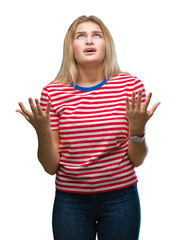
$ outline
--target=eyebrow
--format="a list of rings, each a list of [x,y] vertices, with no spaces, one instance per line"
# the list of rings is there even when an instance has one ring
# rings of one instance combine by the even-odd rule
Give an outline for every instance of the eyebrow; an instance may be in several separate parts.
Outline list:
[[[75,35],[80,34],[86,33],[86,31],[80,31],[76,33],[75,34]],[[99,33],[104,34],[100,31],[92,31],[92,33]]]

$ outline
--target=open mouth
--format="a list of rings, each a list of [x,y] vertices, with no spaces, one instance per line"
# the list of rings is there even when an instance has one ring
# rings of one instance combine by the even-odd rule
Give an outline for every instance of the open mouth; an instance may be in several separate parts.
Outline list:
[[[87,53],[93,53],[97,51],[93,48],[88,48],[90,49],[85,49],[84,52]]]

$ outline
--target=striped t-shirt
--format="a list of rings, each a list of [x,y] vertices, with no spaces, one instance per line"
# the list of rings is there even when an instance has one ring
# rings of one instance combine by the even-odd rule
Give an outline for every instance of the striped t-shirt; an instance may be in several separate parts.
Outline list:
[[[142,103],[146,98],[144,86],[138,78],[132,76],[120,74],[121,75],[115,75],[107,81],[105,80],[94,87],[88,88],[70,85],[70,86],[60,84],[55,82],[49,84],[43,89],[41,97],[41,105],[43,110],[45,109],[48,101],[51,101],[50,120],[51,118],[51,130],[59,131],[60,137],[60,145],[58,150],[60,155],[60,163],[58,171],[56,175],[56,189],[62,191],[76,193],[96,193],[115,190],[127,187],[136,183],[137,179],[134,168],[128,157],[127,151],[128,147],[128,122],[126,114],[126,106],[125,101],[127,97],[131,98],[132,92],[142,90]]]

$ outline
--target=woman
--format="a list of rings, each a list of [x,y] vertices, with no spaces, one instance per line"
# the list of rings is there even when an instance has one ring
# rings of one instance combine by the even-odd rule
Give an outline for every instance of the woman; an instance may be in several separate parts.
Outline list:
[[[140,206],[137,188],[137,179],[134,168],[142,164],[147,153],[145,138],[145,126],[160,103],[156,103],[148,112],[147,107],[153,94],[149,93],[146,99],[144,87],[141,81],[137,78],[121,72],[117,64],[114,44],[111,35],[101,20],[93,16],[81,16],[72,23],[66,35],[64,43],[63,61],[59,72],[55,80],[43,88],[40,104],[38,99],[28,99],[32,112],[28,111],[23,104],[19,103],[21,109],[17,110],[30,122],[35,129],[38,137],[38,157],[46,172],[52,175],[56,174],[56,193],[53,211],[53,232],[55,240],[94,240],[97,234],[99,240],[138,240],[140,224]]]

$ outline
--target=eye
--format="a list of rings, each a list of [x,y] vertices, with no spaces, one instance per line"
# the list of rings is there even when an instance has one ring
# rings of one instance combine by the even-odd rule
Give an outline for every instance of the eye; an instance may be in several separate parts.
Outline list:
[[[81,34],[76,37],[79,39],[83,39],[85,37],[83,36],[85,35]]]
[[[94,34],[95,38],[99,38],[103,37],[99,34],[95,34],[95,36]]]

